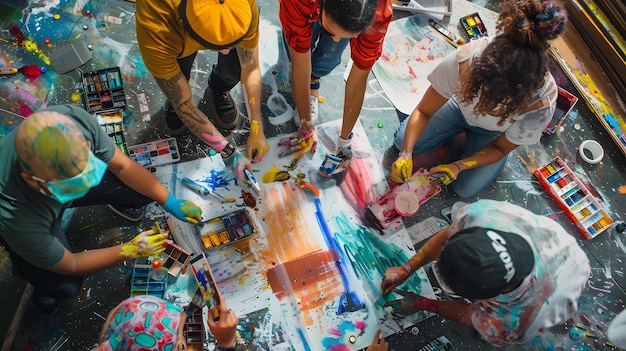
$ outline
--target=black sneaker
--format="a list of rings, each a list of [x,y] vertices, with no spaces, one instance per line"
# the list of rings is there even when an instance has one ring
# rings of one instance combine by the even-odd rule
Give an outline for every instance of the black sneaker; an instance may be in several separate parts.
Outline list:
[[[164,110],[165,116],[165,121],[164,125],[167,132],[173,136],[177,136],[183,133],[186,127],[180,118],[168,103]]]
[[[36,290],[32,294],[31,300],[37,309],[41,316],[47,318],[52,316],[57,309],[60,303],[60,299],[55,298],[42,295]]]
[[[210,87],[207,87],[204,94],[204,98],[205,102],[209,102],[212,100],[216,114],[216,121],[219,127],[229,130],[234,129],[237,125],[239,118],[239,111],[229,91],[219,92],[213,92]],[[209,94],[211,97],[210,101],[208,98]]]
[[[136,222],[142,220],[145,214],[146,208],[145,206],[137,208],[129,207],[115,206],[117,205],[107,204],[107,207],[118,215],[130,221]]]

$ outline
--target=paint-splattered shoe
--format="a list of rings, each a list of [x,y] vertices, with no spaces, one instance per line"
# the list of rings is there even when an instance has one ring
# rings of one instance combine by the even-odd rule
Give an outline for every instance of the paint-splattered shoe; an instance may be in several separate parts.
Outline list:
[[[350,162],[353,156],[353,153],[351,147],[351,141],[353,134],[351,133],[347,139],[339,138],[337,145],[337,150],[335,154],[326,154],[326,155],[319,169],[319,174],[325,177],[329,177],[347,170]]]

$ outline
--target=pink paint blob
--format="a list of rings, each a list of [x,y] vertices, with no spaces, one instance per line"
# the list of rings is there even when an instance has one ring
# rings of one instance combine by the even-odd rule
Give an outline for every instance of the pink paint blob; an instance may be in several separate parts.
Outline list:
[[[221,152],[224,148],[226,144],[221,136],[218,136],[212,135],[208,133],[201,133],[201,135],[202,139],[206,141],[212,148],[219,152]]]

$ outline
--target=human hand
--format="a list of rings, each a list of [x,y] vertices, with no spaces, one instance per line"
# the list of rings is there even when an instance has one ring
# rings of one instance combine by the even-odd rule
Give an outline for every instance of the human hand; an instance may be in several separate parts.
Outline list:
[[[396,161],[392,164],[391,173],[391,179],[396,183],[401,184],[410,179],[412,175],[413,164],[411,155],[404,152],[401,152]]]
[[[226,347],[235,347],[235,335],[238,322],[238,318],[232,310],[227,307],[224,296],[220,294],[219,297],[219,319],[216,321],[212,313],[208,313],[207,325],[214,336],[219,346]]]
[[[403,296],[403,298],[386,302],[384,307],[392,307],[392,313],[407,316],[415,313],[419,311],[426,311],[436,313],[437,309],[437,300],[428,299],[411,292],[399,290],[395,289],[394,292]]]
[[[387,269],[381,282],[381,289],[384,294],[387,294],[403,283],[410,276],[411,272],[404,266],[399,266],[391,267]]]
[[[251,163],[248,158],[245,157],[242,153],[237,150],[235,150],[229,157],[223,158],[224,164],[236,174],[238,180],[244,183],[247,181],[244,176],[243,169],[247,168],[250,172],[252,168]]]
[[[177,199],[174,195],[170,193],[165,203],[162,205],[163,209],[175,216],[177,219],[191,223],[196,224],[202,220],[201,213],[202,215],[202,211],[197,205],[190,201],[181,199]]]
[[[280,146],[287,146],[283,151],[279,153],[279,157],[284,157],[296,153],[291,163],[292,167],[296,165],[302,155],[309,151],[313,154],[316,152],[317,144],[317,138],[314,125],[309,120],[300,126],[297,133],[288,137],[281,138],[278,144]]]
[[[120,254],[126,257],[132,258],[156,255],[164,251],[167,244],[167,234],[159,234],[156,229],[151,229],[142,232],[134,237],[132,240],[122,246]]]
[[[378,330],[375,335],[372,344],[366,348],[366,351],[387,351],[389,346],[389,345],[388,341],[387,343],[384,338],[379,338],[381,332],[382,331]]]
[[[457,177],[460,172],[460,167],[454,162],[450,164],[442,164],[434,167],[429,170],[429,174],[432,176],[434,175],[438,175],[438,177],[444,185],[448,185],[458,178]],[[456,167],[451,167],[452,164]]]
[[[260,129],[258,121],[252,120],[250,124],[250,133],[247,142],[246,148],[247,154],[247,158],[254,163],[261,162],[267,153],[271,149],[264,134]]]

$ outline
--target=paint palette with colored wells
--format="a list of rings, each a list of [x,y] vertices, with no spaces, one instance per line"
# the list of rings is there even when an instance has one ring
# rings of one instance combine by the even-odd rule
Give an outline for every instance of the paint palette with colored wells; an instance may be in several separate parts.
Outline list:
[[[105,111],[96,113],[95,116],[98,122],[107,134],[122,151],[123,152],[128,155],[128,150],[123,128],[123,110],[119,109],[115,109],[117,110]]]
[[[197,228],[198,234],[201,239],[203,244],[206,249],[212,249],[224,246],[250,237],[259,234],[259,230],[247,209],[242,209],[237,211],[197,224]]]
[[[597,200],[583,183],[572,171],[560,157],[556,157],[549,164],[537,169],[533,173],[542,185],[559,205],[587,239],[592,239],[610,227],[613,221]]]
[[[180,153],[175,138],[162,139],[128,147],[129,156],[143,167],[152,167],[181,161],[180,160]]]
[[[373,216],[378,224],[383,228],[387,227],[402,216],[398,211],[396,204],[396,197],[399,195],[406,197],[404,193],[409,190],[416,195],[419,201],[417,205],[413,204],[408,206],[416,210],[405,213],[405,215],[411,215],[415,213],[420,205],[441,191],[441,187],[430,182],[427,170],[422,168],[414,173],[408,183],[400,184],[391,189],[380,198],[367,206],[368,213]]]
[[[87,112],[94,112],[108,110],[116,108],[124,108],[127,104],[123,86],[123,81],[121,78],[121,72],[119,67],[113,67],[90,72],[84,72],[82,75],[83,90]]]
[[[165,249],[161,254],[163,263],[163,267],[167,269],[169,274],[174,277],[177,277],[186,266],[188,262],[190,257],[190,253],[186,250],[179,246],[170,242],[169,242]]]
[[[478,13],[474,13],[463,17],[460,20],[460,24],[466,35],[469,40],[487,36],[487,30],[483,22]]]

